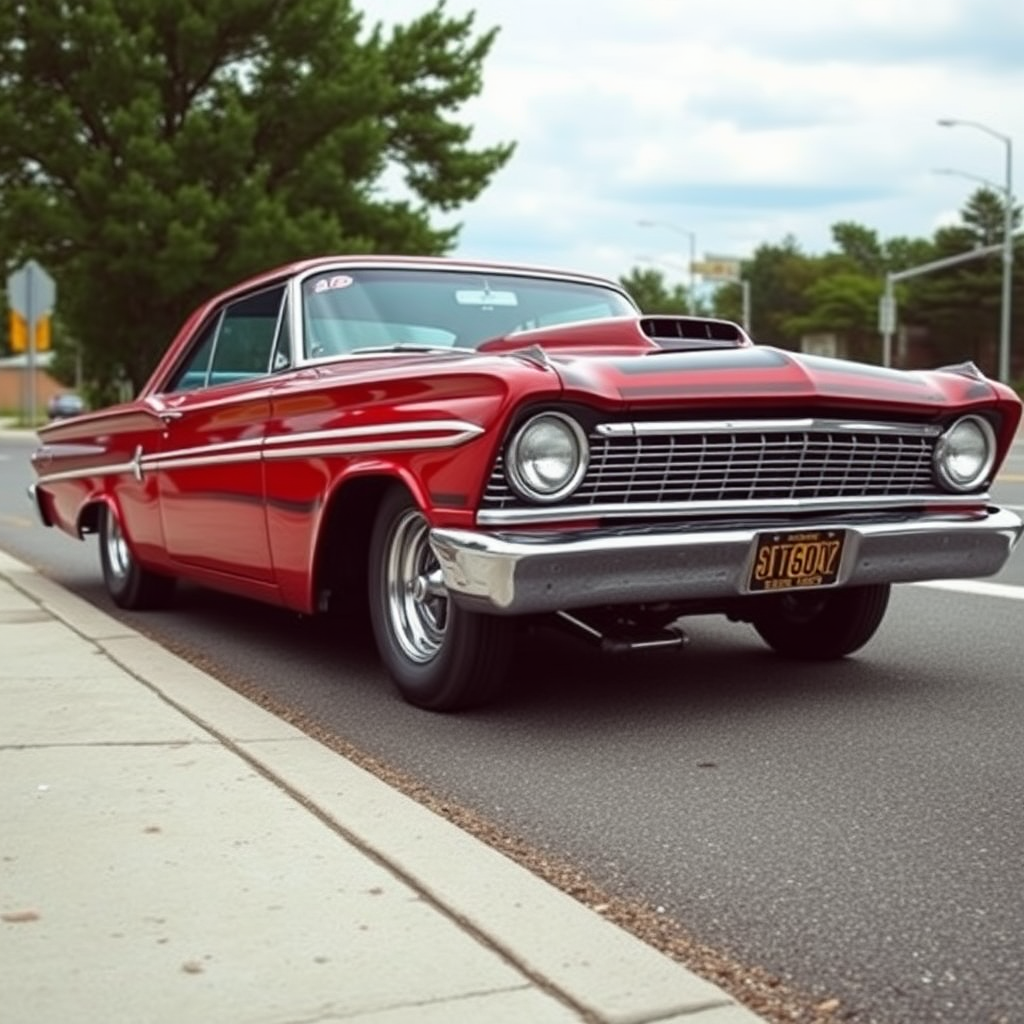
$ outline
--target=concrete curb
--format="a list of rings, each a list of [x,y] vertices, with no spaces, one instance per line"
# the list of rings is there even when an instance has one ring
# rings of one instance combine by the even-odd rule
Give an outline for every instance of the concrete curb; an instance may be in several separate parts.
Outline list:
[[[430,904],[447,928],[453,923],[528,980],[531,987],[571,1012],[563,1019],[624,1024],[659,1021],[698,1024],[752,1024],[761,1019],[718,989],[404,795],[190,665],[0,551],[0,573],[15,589],[93,648],[112,672],[126,673],[189,722],[181,729],[196,729],[256,771],[362,855],[383,867]],[[483,1017],[478,1006],[448,1004],[438,1021],[493,1020],[493,1000]],[[344,1015],[347,1020],[391,1022],[391,1016]],[[523,1005],[509,1001],[509,1020],[522,1019]],[[308,884],[331,884],[313,870]],[[401,968],[394,964],[396,990],[401,991]],[[425,1014],[408,1020],[435,1020]]]

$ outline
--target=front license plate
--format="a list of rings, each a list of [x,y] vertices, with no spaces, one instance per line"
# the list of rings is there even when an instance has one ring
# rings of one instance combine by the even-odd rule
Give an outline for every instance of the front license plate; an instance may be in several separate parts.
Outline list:
[[[842,530],[823,531],[799,531],[760,534],[756,540],[754,558],[748,585],[750,591],[772,591],[830,586],[836,583],[847,533]]]

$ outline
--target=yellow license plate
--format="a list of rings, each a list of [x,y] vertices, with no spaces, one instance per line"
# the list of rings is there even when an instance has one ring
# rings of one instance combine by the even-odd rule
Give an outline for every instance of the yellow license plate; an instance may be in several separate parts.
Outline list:
[[[844,530],[796,531],[762,534],[757,537],[753,562],[748,585],[749,591],[776,591],[830,586],[837,582],[846,535]]]

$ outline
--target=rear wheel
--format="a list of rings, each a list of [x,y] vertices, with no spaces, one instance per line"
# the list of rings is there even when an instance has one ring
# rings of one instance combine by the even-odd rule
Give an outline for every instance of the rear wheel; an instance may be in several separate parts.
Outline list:
[[[778,653],[787,657],[808,660],[827,660],[840,658],[857,650],[871,639],[885,615],[891,589],[889,583],[835,590],[821,590],[762,599],[766,608],[750,618],[752,623],[764,641]]]
[[[369,599],[372,627],[380,656],[405,701],[430,710],[453,711],[484,703],[498,694],[506,676],[514,623],[508,619],[466,611],[450,600],[442,581],[439,566],[428,542],[429,527],[425,518],[403,487],[389,491],[381,503],[370,546]]]
[[[136,560],[115,513],[107,506],[103,506],[99,516],[99,540],[101,565],[106,589],[117,606],[131,610],[159,607],[167,603],[176,587],[174,578],[155,573],[140,566]]]

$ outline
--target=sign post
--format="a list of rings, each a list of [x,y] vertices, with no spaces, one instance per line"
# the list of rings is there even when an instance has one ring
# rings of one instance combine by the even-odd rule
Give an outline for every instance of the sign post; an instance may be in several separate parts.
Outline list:
[[[53,309],[57,289],[53,278],[34,260],[29,260],[8,276],[8,301],[11,313],[11,346],[13,351],[27,351],[26,411],[29,425],[35,424],[36,416],[36,353],[50,347],[49,317]]]

